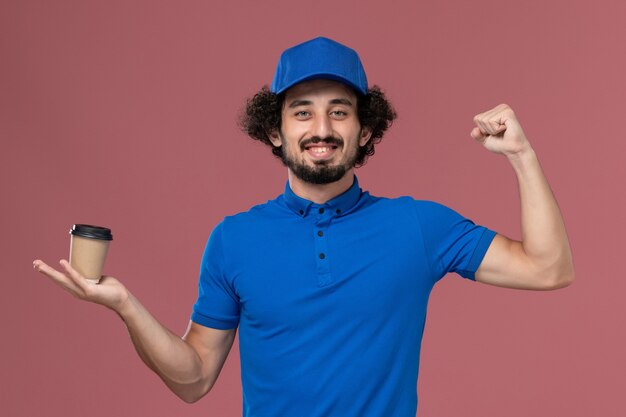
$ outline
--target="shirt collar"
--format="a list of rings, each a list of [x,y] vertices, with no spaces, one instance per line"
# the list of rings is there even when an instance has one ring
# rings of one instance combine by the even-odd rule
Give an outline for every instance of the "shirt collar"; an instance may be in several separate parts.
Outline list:
[[[357,177],[355,175],[351,187],[341,194],[323,204],[318,204],[304,198],[297,196],[292,190],[287,180],[283,197],[285,202],[290,209],[300,216],[305,217],[312,208],[324,208],[329,210],[336,215],[341,215],[347,212],[356,205],[361,196],[362,192],[359,186]]]

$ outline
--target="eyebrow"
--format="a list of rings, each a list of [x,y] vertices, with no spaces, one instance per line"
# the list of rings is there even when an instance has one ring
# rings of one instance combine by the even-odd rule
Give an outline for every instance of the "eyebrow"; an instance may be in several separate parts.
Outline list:
[[[290,108],[295,108],[295,107],[311,105],[313,101],[307,100],[294,100],[287,106]],[[349,106],[352,106],[352,103],[349,99],[345,98],[336,98],[329,101],[330,104],[341,104]]]
[[[312,102],[308,100],[295,100],[291,102],[288,107],[290,108],[294,108],[300,106],[304,106],[313,104],[312,103]]]
[[[352,106],[352,102],[349,99],[345,98],[337,98],[330,101],[330,104],[343,104],[348,106]]]

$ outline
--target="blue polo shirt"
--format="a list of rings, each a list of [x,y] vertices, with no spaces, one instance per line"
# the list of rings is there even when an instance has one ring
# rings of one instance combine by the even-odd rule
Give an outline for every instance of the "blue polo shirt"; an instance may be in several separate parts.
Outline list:
[[[199,295],[191,317],[194,322],[211,328],[230,329],[238,326],[243,398],[243,415],[249,417],[414,417],[417,409],[417,383],[420,351],[429,295],[435,283],[450,271],[471,280],[495,234],[439,203],[406,197],[392,198],[375,197],[361,190],[355,176],[353,185],[344,193],[323,204],[317,204],[295,195],[287,183],[283,194],[246,212],[227,217],[215,227],[208,240],[202,260],[199,283]]]

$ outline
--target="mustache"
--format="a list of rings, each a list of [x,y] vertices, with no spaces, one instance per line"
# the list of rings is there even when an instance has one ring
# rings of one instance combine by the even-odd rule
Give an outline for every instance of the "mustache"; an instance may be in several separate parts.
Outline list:
[[[323,143],[339,146],[343,146],[343,140],[332,136],[321,138],[316,136],[311,138],[303,140],[300,144],[301,151],[304,151],[306,147],[312,144]]]

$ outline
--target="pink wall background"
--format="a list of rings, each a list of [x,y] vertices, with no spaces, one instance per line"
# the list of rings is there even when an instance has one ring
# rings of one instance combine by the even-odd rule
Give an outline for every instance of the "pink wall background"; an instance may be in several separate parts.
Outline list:
[[[369,163],[357,172],[362,186],[374,194],[436,200],[509,237],[520,239],[519,196],[513,171],[503,157],[488,152],[470,138],[473,116],[502,102],[512,105],[539,157],[562,210],[574,252],[578,280],[571,287],[550,293],[509,290],[469,282],[453,274],[440,282],[432,293],[423,345],[419,385],[420,416],[626,416],[623,398],[626,346],[624,296],[626,284],[619,270],[624,258],[620,235],[626,234],[624,185],[626,148],[623,131],[626,61],[624,52],[626,7],[622,1],[484,1],[319,2],[17,1],[0,2],[0,100],[1,274],[0,413],[4,416],[239,416],[241,408],[238,344],[234,346],[214,390],[198,404],[188,405],[177,399],[139,359],[119,318],[105,308],[77,301],[31,268],[36,257],[54,265],[69,254],[69,229],[74,222],[111,226],[114,238],[105,272],[118,278],[168,327],[182,335],[195,299],[200,259],[208,234],[221,218],[277,196],[285,185],[286,171],[263,146],[246,138],[236,127],[235,118],[245,99],[270,80],[281,50],[318,35],[330,36],[359,50],[371,82],[385,89],[400,117]]]

